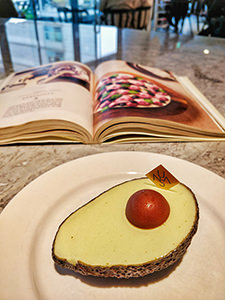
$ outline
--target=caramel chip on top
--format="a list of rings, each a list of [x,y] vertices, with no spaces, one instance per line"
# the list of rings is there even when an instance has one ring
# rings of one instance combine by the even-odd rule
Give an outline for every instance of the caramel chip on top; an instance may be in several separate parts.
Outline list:
[[[179,182],[166,168],[161,165],[160,165],[145,175],[156,185],[156,186],[163,189],[167,189],[167,190],[179,183]]]

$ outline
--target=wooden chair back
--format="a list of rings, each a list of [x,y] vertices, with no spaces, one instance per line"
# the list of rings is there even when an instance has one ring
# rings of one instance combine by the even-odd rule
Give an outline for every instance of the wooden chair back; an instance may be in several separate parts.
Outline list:
[[[105,9],[101,18],[101,24],[116,26],[120,28],[124,28],[127,27],[137,29],[147,29],[147,27],[150,21],[151,17],[151,8],[152,7],[149,6],[145,7],[141,7],[134,9]]]

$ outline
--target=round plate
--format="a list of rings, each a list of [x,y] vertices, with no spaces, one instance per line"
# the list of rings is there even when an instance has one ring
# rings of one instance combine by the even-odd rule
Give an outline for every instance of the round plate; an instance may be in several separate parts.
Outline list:
[[[142,152],[109,152],[111,153],[96,154],[71,161],[53,169],[39,177],[19,192],[3,211],[0,218],[0,299],[24,300],[41,299],[65,299],[99,299],[130,299],[164,299],[207,300],[211,299],[224,300],[225,290],[225,203],[224,198],[225,180],[217,175],[203,168],[186,161],[164,155]],[[143,176],[161,163],[166,168],[180,181],[184,183],[192,189],[198,200],[200,211],[200,217],[199,228],[182,260],[166,270],[141,278],[125,280],[86,277],[61,269],[54,264],[51,255],[51,250],[54,237],[59,225],[68,215],[79,207],[107,189],[123,181]]]

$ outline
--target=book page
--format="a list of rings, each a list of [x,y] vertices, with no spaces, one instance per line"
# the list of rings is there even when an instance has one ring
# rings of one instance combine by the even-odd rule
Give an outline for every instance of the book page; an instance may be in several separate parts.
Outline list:
[[[59,62],[30,69],[12,74],[4,83],[0,89],[0,128],[16,126],[35,121],[42,120],[63,120],[75,123],[87,130],[92,136],[93,130],[92,101],[92,73],[90,69],[81,63],[73,62]]]
[[[174,128],[179,127],[183,129],[188,128],[189,132],[196,129],[196,132],[211,132],[216,134],[225,133],[204,108],[182,85],[174,74],[168,71],[123,61],[108,61],[99,65],[95,72],[96,77],[94,111],[94,126],[96,132],[104,129],[107,123],[114,123],[118,122],[122,123],[135,121],[139,122],[163,124],[169,128],[169,126]]]

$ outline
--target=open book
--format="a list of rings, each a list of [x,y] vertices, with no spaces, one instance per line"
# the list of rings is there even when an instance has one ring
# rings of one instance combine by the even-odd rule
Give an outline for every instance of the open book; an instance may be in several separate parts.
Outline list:
[[[7,78],[0,88],[0,144],[47,142],[71,142],[86,143],[154,141],[182,141],[225,140],[225,120],[213,106],[197,89],[187,78],[174,76],[171,72],[124,61],[108,61],[100,64],[93,73],[86,65],[76,62],[65,61],[45,65],[15,73]]]

